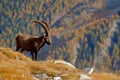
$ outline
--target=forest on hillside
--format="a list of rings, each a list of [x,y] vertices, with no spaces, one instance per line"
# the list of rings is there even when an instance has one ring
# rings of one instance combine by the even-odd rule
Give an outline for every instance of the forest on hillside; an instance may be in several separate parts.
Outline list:
[[[113,3],[115,4],[111,4],[105,3],[108,1],[106,0],[43,0],[13,0],[11,1],[7,0],[4,0],[0,1],[0,46],[3,47],[9,47],[13,49],[15,49],[16,44],[15,42],[15,38],[17,34],[22,33],[27,33],[27,34],[40,36],[44,32],[39,25],[35,24],[31,25],[32,20],[39,20],[37,21],[45,20],[50,25],[51,29],[51,33],[50,33],[52,41],[52,45],[50,46],[44,46],[39,53],[39,58],[40,60],[44,60],[48,58],[58,59],[62,59],[66,61],[70,62],[79,68],[88,67],[96,67],[97,70],[100,71],[102,70],[110,72],[111,71],[116,72],[120,72],[120,21],[120,17],[116,14],[111,14],[115,11],[113,10],[118,10],[120,6],[118,4],[120,1],[116,2]],[[110,3],[114,0],[109,0],[112,1],[108,3]],[[111,5],[113,6],[115,7],[111,7]]]

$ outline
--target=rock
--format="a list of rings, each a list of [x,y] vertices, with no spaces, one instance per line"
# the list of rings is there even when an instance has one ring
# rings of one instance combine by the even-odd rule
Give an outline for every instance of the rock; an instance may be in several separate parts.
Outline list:
[[[39,79],[35,77],[32,75],[33,79],[34,80],[39,80]]]
[[[54,80],[62,80],[61,77],[54,77]]]
[[[82,74],[81,73],[80,80],[92,80],[92,78],[86,75]]]
[[[47,78],[49,77],[45,74],[35,74],[34,76],[37,78]]]
[[[77,68],[75,66],[68,62],[60,60],[55,60],[54,63],[56,64],[60,64],[58,63],[66,65],[73,68]]]
[[[82,74],[91,74],[94,70],[94,68],[85,68],[82,70]]]
[[[37,74],[33,75],[34,80],[53,80],[53,78],[48,76],[46,75],[48,74]]]
[[[89,74],[90,74],[94,71],[94,67],[93,69],[92,67],[88,73]]]

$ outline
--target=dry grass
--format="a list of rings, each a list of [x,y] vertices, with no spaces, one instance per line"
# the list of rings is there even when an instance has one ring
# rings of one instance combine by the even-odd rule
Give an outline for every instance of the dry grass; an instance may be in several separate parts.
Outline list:
[[[33,80],[33,78],[31,74],[36,74],[45,73],[50,76],[55,76],[60,75],[62,79],[63,80],[79,80],[80,76],[77,74],[80,73],[80,71],[71,67],[67,66],[63,64],[54,64],[52,60],[40,61],[33,61],[29,58],[26,57],[22,54],[18,52],[15,52],[8,48],[0,48],[0,80]],[[111,74],[103,73],[94,73],[90,75],[88,75],[92,77],[92,80],[120,80],[120,75]],[[63,75],[66,74],[68,75]]]
[[[79,75],[75,73],[73,74],[74,73],[70,74],[72,73],[69,74],[64,76],[65,75],[61,76],[62,80],[79,80],[80,79],[80,75]]]
[[[80,72],[76,69],[74,69],[68,66],[61,64],[54,64],[52,60],[50,61],[48,60],[44,62],[42,61],[33,61],[30,59],[26,57],[22,54],[18,52],[15,52],[8,48],[0,48],[0,80],[33,80],[32,76],[30,75],[32,74],[36,74],[45,73],[50,76],[54,76],[64,74],[72,73],[76,73]]]
[[[25,56],[21,54],[16,52],[13,52],[9,49],[4,48],[0,48],[0,77],[1,79],[0,80],[33,80],[31,74],[30,75],[30,71],[26,66],[25,68],[26,64],[25,61],[32,61],[30,59],[23,57]]]
[[[92,80],[120,80],[120,77],[114,74],[106,73],[94,73],[90,75],[92,78]]]

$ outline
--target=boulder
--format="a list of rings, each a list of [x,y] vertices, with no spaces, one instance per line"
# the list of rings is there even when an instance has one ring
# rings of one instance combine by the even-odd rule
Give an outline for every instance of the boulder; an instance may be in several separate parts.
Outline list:
[[[80,76],[80,80],[92,80],[92,78],[84,74],[81,74]]]

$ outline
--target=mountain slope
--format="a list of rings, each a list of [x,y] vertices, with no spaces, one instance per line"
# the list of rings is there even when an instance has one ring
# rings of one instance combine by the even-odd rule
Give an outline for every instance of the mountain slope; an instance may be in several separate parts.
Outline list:
[[[32,74],[40,74],[45,73],[50,76],[54,76],[62,74],[74,73],[78,73],[80,71],[76,69],[63,64],[54,64],[54,62],[49,60],[44,62],[41,61],[39,62],[32,61],[32,60],[26,57],[22,54],[18,52],[13,52],[11,49],[7,48],[1,48],[0,46],[0,80],[5,80],[3,79],[8,80],[34,80]]]
[[[60,58],[65,59],[63,60],[69,61],[79,67],[82,67],[83,64],[83,67],[89,67],[93,66],[95,57],[93,56],[97,56],[102,50],[103,48],[103,51],[106,46],[107,48],[107,51],[104,53],[109,55],[106,57],[110,57],[111,59],[111,61],[106,63],[109,63],[109,69],[113,69],[113,64],[119,66],[119,46],[120,43],[118,42],[119,40],[119,21],[119,16],[117,16],[115,15],[108,18],[103,18],[95,20],[92,21],[83,25],[76,29],[73,29],[67,32],[66,30],[64,34],[62,37],[53,37],[56,38],[54,42],[50,48],[48,46],[49,53],[46,55],[49,55],[55,58],[55,59]],[[110,40],[110,44],[106,43],[108,39],[109,42]],[[118,61],[115,64],[113,61],[112,60]],[[117,28],[114,29],[114,28],[117,24]],[[115,68],[119,70],[119,67],[117,67]],[[111,33],[111,30],[112,30],[115,31]],[[44,51],[42,52],[46,53],[48,52]],[[110,45],[108,47],[105,45]],[[103,66],[103,64],[100,65]],[[110,46],[113,45],[115,46]],[[101,54],[103,57],[102,53]],[[118,55],[118,58],[115,57],[117,57]],[[42,56],[41,54],[40,56]],[[118,52],[115,52],[116,51]]]
[[[37,62],[33,61],[30,59],[26,57],[22,54],[18,52],[15,52],[8,48],[1,48],[0,46],[0,65],[1,63],[0,68],[0,80],[35,80],[35,78],[33,78],[33,74],[44,74],[42,73],[49,75],[47,76],[55,77],[53,76],[63,75],[61,76],[62,80],[71,80],[69,79],[74,80],[72,79],[76,80],[79,80],[80,78],[80,72],[79,70],[63,64],[54,64],[52,60],[41,61]],[[92,80],[120,80],[119,77],[119,75],[112,74],[106,73],[93,73],[88,76],[91,76]]]

